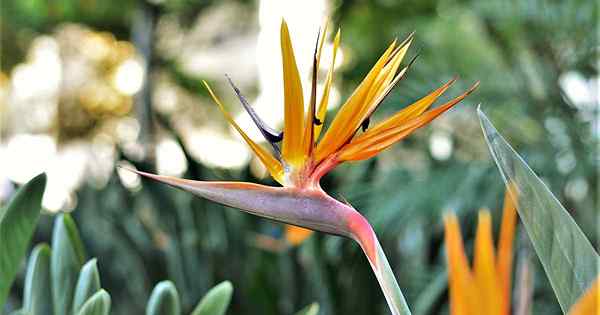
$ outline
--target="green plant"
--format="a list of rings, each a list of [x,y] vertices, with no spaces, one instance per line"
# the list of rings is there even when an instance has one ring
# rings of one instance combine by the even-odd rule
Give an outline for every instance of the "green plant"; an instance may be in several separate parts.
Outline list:
[[[499,133],[481,109],[477,109],[483,132],[493,158],[507,186],[508,193],[515,203],[521,220],[554,291],[556,297],[564,313],[568,312],[593,284],[599,274],[598,269],[600,258],[588,239],[569,214],[539,177],[534,173],[524,160],[508,143]]]
[[[97,260],[93,258],[86,261],[85,250],[76,225],[70,214],[60,214],[55,218],[51,246],[43,243],[34,246],[27,265],[22,307],[10,314],[15,315],[110,315],[111,303],[111,295],[101,286]],[[147,302],[146,315],[176,315],[182,313],[179,294],[172,281],[162,281],[155,286]],[[224,281],[209,290],[192,311],[190,315],[225,315],[233,293],[233,285],[228,281]],[[34,200],[26,204],[31,211],[18,212],[19,222],[28,218],[37,220],[45,176],[39,176],[23,187],[6,210],[7,215],[13,215],[16,209],[24,206],[23,200]],[[318,304],[313,304],[297,314],[314,315],[318,310]],[[28,225],[26,230],[20,234],[27,244],[35,225]],[[0,259],[5,260],[12,257],[14,262],[17,260],[10,250],[1,252]],[[9,224],[14,218],[3,216],[3,226],[14,226]],[[26,244],[9,239],[6,244],[17,244],[26,249]],[[36,198],[25,199],[23,196],[30,193]],[[37,215],[33,213],[37,208]]]
[[[0,311],[3,307],[10,287],[18,270],[20,264],[25,254],[39,217],[41,206],[41,201],[46,183],[46,174],[40,174],[31,180],[18,191],[15,196],[8,205],[0,210]]]

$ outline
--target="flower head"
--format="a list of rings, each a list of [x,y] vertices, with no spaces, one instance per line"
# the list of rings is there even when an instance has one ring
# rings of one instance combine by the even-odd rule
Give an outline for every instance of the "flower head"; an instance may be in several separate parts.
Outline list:
[[[313,59],[311,94],[306,107],[301,82],[287,25],[283,20],[281,26],[281,50],[283,66],[284,98],[284,123],[283,130],[280,134],[264,124],[248,104],[237,88],[232,84],[242,104],[273,148],[271,152],[251,140],[226,111],[222,103],[205,81],[205,86],[228,120],[241,135],[268,170],[273,178],[284,186],[292,187],[311,188],[318,186],[319,179],[338,164],[347,161],[355,161],[371,158],[432,120],[462,100],[477,87],[478,82],[461,95],[434,109],[427,110],[450,86],[456,79],[451,80],[424,97],[388,118],[369,128],[370,117],[397,83],[406,73],[410,65],[400,66],[413,40],[412,34],[400,44],[393,41],[357,88],[341,107],[321,137],[326,116],[329,99],[329,94],[333,80],[333,69],[340,41],[340,30],[335,37],[333,47],[333,56],[323,92],[318,101],[316,93],[317,71],[319,67],[323,44],[327,29],[318,38]]]
[[[402,61],[412,41],[412,35],[398,45],[395,40],[378,60],[362,82],[340,109],[322,136],[333,77],[333,66],[340,40],[340,31],[336,34],[333,47],[333,56],[322,95],[317,102],[316,82],[326,28],[318,38],[313,59],[311,94],[305,110],[302,86],[287,26],[283,21],[281,27],[281,50],[283,66],[284,96],[284,131],[279,132],[267,126],[253,110],[237,88],[231,83],[242,104],[271,146],[271,151],[251,140],[235,121],[206,82],[204,84],[213,99],[224,113],[225,117],[241,135],[270,173],[283,187],[275,187],[243,182],[225,182],[193,181],[136,171],[140,175],[162,182],[224,205],[237,208],[248,213],[295,226],[288,228],[288,239],[292,243],[300,243],[310,232],[297,227],[348,237],[358,242],[368,259],[393,314],[409,314],[408,307],[374,232],[367,220],[348,203],[338,201],[324,192],[319,185],[320,178],[340,163],[370,158],[429,122],[462,100],[476,88],[477,84],[458,97],[434,109],[427,110],[449,87],[455,80],[450,81],[421,99],[385,120],[369,128],[369,118],[395,85],[404,76],[410,64],[401,68]]]

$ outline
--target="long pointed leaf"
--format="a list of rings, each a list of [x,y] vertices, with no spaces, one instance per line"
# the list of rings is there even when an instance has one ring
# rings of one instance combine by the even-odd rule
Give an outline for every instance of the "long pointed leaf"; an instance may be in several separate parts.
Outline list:
[[[52,314],[52,302],[51,291],[50,268],[50,262],[51,250],[47,244],[40,244],[35,247],[32,252],[28,263],[24,291],[24,301],[23,309],[26,314],[33,315],[43,315]]]
[[[67,214],[56,217],[53,232],[51,266],[52,290],[54,315],[71,315],[73,298],[78,277],[79,272],[84,262],[85,256],[83,248],[76,226],[72,218]]]
[[[72,314],[77,314],[87,300],[93,295],[101,289],[99,273],[97,267],[97,259],[92,259],[85,264],[80,271],[79,278],[76,285],[75,290],[73,301]]]
[[[41,202],[46,182],[46,174],[40,174],[19,189],[17,193],[5,209],[0,209],[0,311],[3,307],[11,285],[22,261],[25,255],[39,217],[41,206]]]
[[[562,309],[566,313],[597,277],[599,259],[598,255],[586,237],[572,218],[547,187],[497,131],[483,112],[478,108],[479,118],[488,146],[506,184],[515,188],[508,190],[518,206],[518,212],[536,252],[550,281]]]
[[[101,290],[97,292],[88,299],[83,305],[77,315],[106,315],[110,314],[111,300],[110,295],[106,291],[101,289]]]
[[[224,281],[211,289],[207,293],[201,300],[197,306],[191,314],[192,315],[221,315],[225,314],[230,302],[233,291],[233,285],[228,281]]]
[[[146,315],[178,315],[181,313],[181,309],[179,299],[179,295],[174,285],[171,281],[162,281],[156,285],[150,297],[148,302],[146,311]]]
[[[319,304],[317,303],[312,303],[296,313],[295,315],[317,315],[319,311]]]

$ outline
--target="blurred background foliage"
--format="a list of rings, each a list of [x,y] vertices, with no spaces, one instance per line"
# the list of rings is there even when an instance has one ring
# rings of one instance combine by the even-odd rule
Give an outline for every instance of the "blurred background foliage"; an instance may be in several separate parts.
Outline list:
[[[323,18],[329,15],[332,28],[342,27],[342,50],[332,98],[337,105],[348,96],[392,39],[417,31],[410,57],[419,54],[417,62],[375,115],[375,120],[403,107],[456,75],[460,78],[447,97],[457,94],[478,79],[482,82],[478,91],[455,109],[371,161],[343,165],[322,181],[325,190],[359,208],[374,225],[415,314],[447,314],[447,296],[441,213],[450,209],[459,213],[469,250],[472,242],[477,208],[489,207],[497,218],[502,203],[503,185],[487,151],[474,111],[479,102],[501,131],[554,192],[598,249],[598,146],[599,134],[597,1],[510,0],[464,1],[273,1],[131,0],[115,1],[85,0],[26,0],[0,2],[0,203],[6,202],[15,188],[43,170],[50,176],[43,204],[47,210],[33,242],[49,241],[53,212],[72,211],[90,255],[97,257],[103,285],[113,298],[113,314],[141,314],[154,283],[172,279],[181,295],[183,311],[189,312],[205,291],[222,280],[230,280],[236,288],[230,314],[288,314],[313,301],[320,302],[322,314],[388,314],[386,304],[366,261],[355,243],[338,237],[315,235],[297,249],[284,246],[281,226],[243,214],[116,170],[116,164],[194,179],[240,180],[274,184],[211,103],[199,83],[202,78],[213,82],[242,126],[251,127],[222,76],[228,72],[268,122],[277,125],[282,121],[281,81],[277,28],[282,15],[289,21],[301,71],[308,75],[316,31]],[[559,314],[560,308],[535,258],[534,314]],[[20,307],[23,274],[13,288],[6,311]],[[528,237],[520,231],[516,257],[532,257]]]

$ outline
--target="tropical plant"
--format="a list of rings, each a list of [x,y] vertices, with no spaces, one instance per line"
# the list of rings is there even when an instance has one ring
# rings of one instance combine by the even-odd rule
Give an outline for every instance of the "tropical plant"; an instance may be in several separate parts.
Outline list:
[[[275,187],[239,182],[206,182],[185,180],[135,171],[141,175],[174,186],[219,203],[238,208],[255,215],[312,230],[348,237],[358,242],[370,263],[393,314],[411,314],[408,306],[376,236],[368,221],[348,203],[342,203],[326,194],[320,186],[320,180],[324,175],[343,162],[369,159],[428,123],[457,104],[477,88],[478,82],[461,95],[434,109],[427,110],[448,88],[454,79],[389,118],[369,128],[370,117],[408,70],[410,63],[400,70],[401,63],[412,41],[412,35],[398,45],[395,40],[382,55],[349,99],[344,103],[319,141],[327,111],[336,53],[340,40],[340,32],[335,36],[332,63],[326,81],[326,85],[317,109],[317,73],[327,26],[319,38],[314,51],[310,99],[305,112],[303,90],[286,21],[281,21],[281,52],[283,65],[284,99],[285,114],[283,131],[276,132],[265,124],[252,110],[236,87],[232,84],[242,104],[273,149],[271,153],[251,140],[228,113],[222,103],[205,81],[204,85],[229,122],[241,135],[276,181],[284,187]]]
[[[600,311],[597,299],[592,297],[597,292],[600,258],[590,242],[566,210],[543,182],[498,132],[481,109],[477,109],[482,129],[491,153],[507,186],[507,207],[499,246],[502,255],[494,262],[491,240],[490,219],[484,212],[480,217],[480,225],[484,226],[479,228],[476,240],[476,264],[480,263],[479,269],[491,271],[478,282],[502,286],[498,289],[488,288],[479,288],[490,295],[505,300],[496,303],[502,307],[491,307],[486,310],[499,310],[503,315],[509,311],[508,292],[510,292],[510,268],[507,267],[511,253],[507,253],[508,243],[512,241],[511,233],[514,229],[511,225],[512,209],[511,202],[515,204],[520,218],[549,279],[557,299],[564,313],[575,314],[594,314]],[[451,265],[460,265],[465,269],[465,262],[462,258],[464,251],[459,248],[458,230],[455,219],[446,220],[447,231],[454,231],[451,243]],[[455,296],[462,294],[465,300],[466,288],[460,294],[459,280],[455,280]],[[471,312],[482,311],[475,308],[471,305]],[[465,303],[460,303],[464,309],[468,309]],[[458,272],[454,272],[454,277],[459,277]],[[465,271],[465,277],[470,273]],[[502,278],[493,280],[497,276]],[[494,300],[488,298],[487,302]]]
[[[85,261],[86,254],[75,223],[69,214],[59,214],[54,221],[53,237],[51,247],[43,243],[35,246],[31,252],[27,267],[21,308],[12,312],[13,315],[110,315],[111,303],[110,294],[101,286],[97,260],[93,258]],[[4,266],[19,266],[18,260],[22,259],[39,216],[41,198],[45,182],[45,175],[40,175],[21,188],[8,207],[3,210],[2,222],[4,246],[14,246],[4,248],[0,253],[0,260],[4,262]],[[162,281],[155,286],[147,302],[146,315],[177,315],[182,313],[179,294],[172,281]],[[209,290],[192,311],[190,315],[224,315],[230,303],[234,288],[230,282],[224,281]],[[299,315],[315,315],[318,311],[318,304],[313,304],[300,311]],[[13,278],[18,268],[2,269],[8,280],[11,273]],[[22,251],[23,255],[13,255]],[[8,282],[6,292],[11,287]]]

